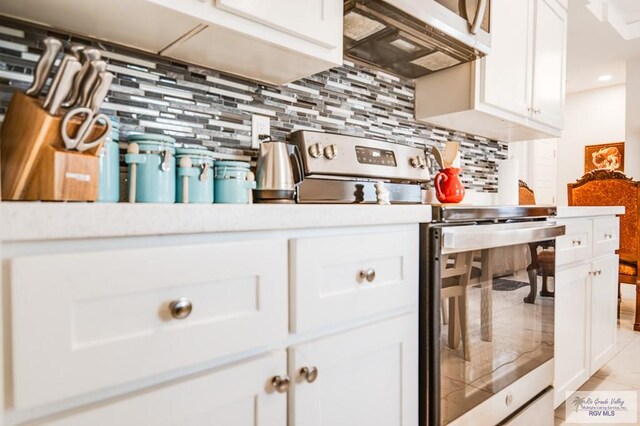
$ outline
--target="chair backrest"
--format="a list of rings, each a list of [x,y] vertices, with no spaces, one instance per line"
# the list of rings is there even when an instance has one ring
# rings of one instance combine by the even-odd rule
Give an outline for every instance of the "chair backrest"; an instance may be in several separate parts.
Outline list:
[[[536,204],[535,200],[535,196],[533,190],[529,188],[527,184],[523,180],[519,180],[518,184],[519,198],[519,205],[534,205]]]
[[[640,236],[638,231],[640,192],[640,182],[636,182],[621,172],[602,169],[598,169],[587,173],[575,183],[568,184],[568,202],[570,206],[625,206],[625,213],[620,220],[620,257],[628,259],[638,259],[640,255]]]

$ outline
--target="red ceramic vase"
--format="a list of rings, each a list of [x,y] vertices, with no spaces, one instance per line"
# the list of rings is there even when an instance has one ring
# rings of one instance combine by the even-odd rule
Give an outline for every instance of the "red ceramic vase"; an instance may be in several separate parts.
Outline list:
[[[444,168],[435,176],[434,183],[437,199],[442,203],[458,203],[463,200],[465,193],[464,187],[459,178],[460,168]]]

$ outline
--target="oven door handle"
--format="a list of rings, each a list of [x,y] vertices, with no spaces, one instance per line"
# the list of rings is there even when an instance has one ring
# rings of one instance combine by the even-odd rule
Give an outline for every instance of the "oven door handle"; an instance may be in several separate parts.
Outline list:
[[[442,253],[445,254],[500,247],[533,242],[554,239],[565,234],[565,226],[544,222],[543,224],[537,223],[525,223],[482,225],[450,226],[442,228]]]

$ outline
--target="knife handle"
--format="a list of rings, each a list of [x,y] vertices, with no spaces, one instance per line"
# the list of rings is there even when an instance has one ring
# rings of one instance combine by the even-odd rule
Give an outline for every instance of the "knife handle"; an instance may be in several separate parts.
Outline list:
[[[69,107],[79,104],[77,105],[83,106],[77,102],[81,95],[81,90],[87,85],[85,82],[90,71],[92,62],[100,60],[101,54],[99,50],[94,48],[86,48],[83,46],[73,46],[71,49],[71,53],[82,62],[82,67],[73,83],[73,86],[66,101],[62,105],[65,107]]]
[[[110,88],[111,84],[113,80],[113,74],[107,71],[99,72],[98,80],[95,85],[87,106],[91,109],[94,114],[97,114]]]
[[[106,62],[101,60],[91,61],[90,66],[82,82],[78,98],[76,104],[82,107],[90,107],[92,94],[97,84],[99,84],[99,75],[106,70]]]
[[[65,66],[58,71],[59,79],[57,77],[58,83],[52,93],[51,99],[47,106],[49,114],[56,115],[62,103],[68,95],[73,83],[74,78],[81,68],[81,63],[71,56],[71,59],[66,62]],[[49,99],[48,95],[47,99]]]
[[[45,83],[58,54],[62,48],[62,43],[58,39],[51,37],[46,37],[43,42],[45,47],[34,72],[34,79],[32,85],[27,89],[25,93],[30,96],[37,97]]]

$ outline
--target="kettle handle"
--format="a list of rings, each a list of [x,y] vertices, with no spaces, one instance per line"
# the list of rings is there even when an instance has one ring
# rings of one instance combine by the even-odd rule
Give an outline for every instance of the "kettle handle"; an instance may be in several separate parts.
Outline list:
[[[436,195],[438,199],[438,200],[442,201],[446,198],[441,188],[441,183],[442,181],[446,181],[448,180],[448,176],[444,173],[442,172],[438,172],[440,173],[437,173],[434,179],[434,184],[436,191]]]
[[[296,186],[300,184],[304,181],[304,171],[302,161],[302,156],[300,151],[297,145],[291,144],[292,149],[290,154],[290,158],[292,165],[295,184]]]

